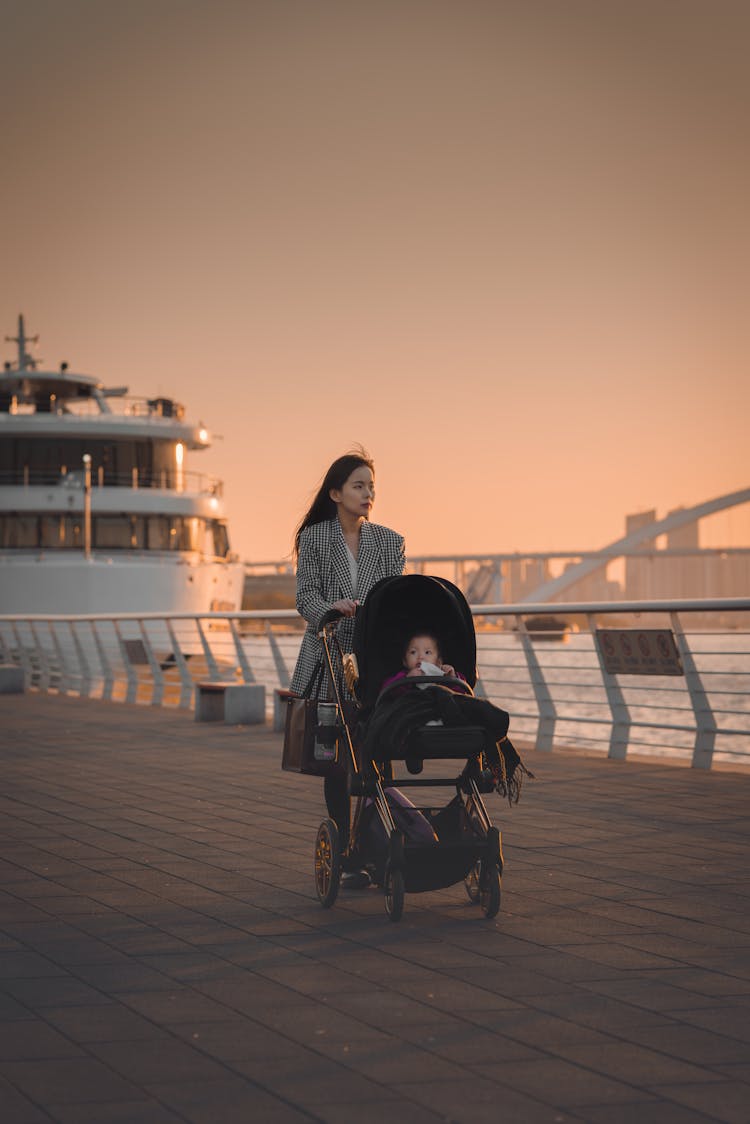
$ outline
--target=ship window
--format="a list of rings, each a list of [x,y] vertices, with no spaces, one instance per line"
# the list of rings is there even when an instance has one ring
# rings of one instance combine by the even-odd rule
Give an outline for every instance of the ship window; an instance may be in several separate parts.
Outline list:
[[[170,537],[170,549],[185,552],[199,549],[197,528],[199,523],[198,518],[188,518],[176,517],[171,520]]]
[[[39,544],[42,548],[49,549],[59,549],[65,545],[65,524],[64,517],[60,515],[42,515],[39,520],[40,532],[40,537]]]
[[[13,549],[22,549],[37,548],[39,544],[39,520],[37,515],[21,514],[10,514],[3,519],[4,527],[2,541],[2,546]]]
[[[144,517],[134,516],[128,517],[129,525],[129,534],[130,540],[129,544],[131,549],[144,549],[146,545],[146,525]]]
[[[97,516],[93,521],[93,545],[100,549],[128,549],[130,545],[130,525],[127,517],[117,516]]]
[[[229,544],[228,533],[226,525],[217,521],[213,521],[212,525],[214,554],[218,557],[226,557],[229,553],[230,548]]]
[[[163,516],[148,516],[148,550],[169,550],[169,519]]]
[[[75,548],[82,549],[84,545],[83,521],[80,516],[67,515],[63,517],[64,531],[64,546],[68,548]]]

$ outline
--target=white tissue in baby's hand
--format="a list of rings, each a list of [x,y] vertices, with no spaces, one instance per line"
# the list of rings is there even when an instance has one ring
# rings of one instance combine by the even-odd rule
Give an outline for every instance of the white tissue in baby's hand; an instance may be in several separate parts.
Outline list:
[[[421,671],[428,676],[441,676],[444,674],[441,668],[434,664],[428,661],[422,660],[420,664]]]

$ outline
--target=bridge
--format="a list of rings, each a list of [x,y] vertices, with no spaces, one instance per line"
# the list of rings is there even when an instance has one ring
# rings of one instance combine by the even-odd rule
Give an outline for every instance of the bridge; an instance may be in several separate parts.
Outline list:
[[[440,573],[460,587],[472,605],[547,602],[577,600],[635,600],[673,597],[742,596],[750,589],[750,547],[701,548],[699,544],[699,525],[707,517],[750,503],[750,487],[672,512],[658,520],[654,511],[629,517],[627,534],[599,550],[407,555],[408,570],[423,573]],[[294,603],[294,568],[290,559],[274,562],[246,563],[246,608],[267,608]],[[668,540],[665,548],[656,549],[656,540],[663,536]],[[607,572],[619,563],[621,574],[613,577]]]

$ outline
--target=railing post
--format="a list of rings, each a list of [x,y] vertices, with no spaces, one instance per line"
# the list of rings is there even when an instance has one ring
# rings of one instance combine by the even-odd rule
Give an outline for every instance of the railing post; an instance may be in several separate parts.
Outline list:
[[[234,641],[236,657],[241,669],[244,683],[256,683],[256,678],[253,673],[242,644],[235,620],[229,619],[228,623]]]
[[[587,614],[587,622],[597,656],[602,681],[606,694],[612,721],[608,756],[612,759],[625,760],[627,753],[631,728],[631,716],[620,687],[615,677],[608,672],[596,638],[596,621],[593,614]]]
[[[89,663],[79,637],[76,622],[70,621],[69,625],[75,648],[81,674],[79,693],[82,697],[89,697],[91,690],[91,675]]]
[[[127,682],[125,702],[131,704],[137,703],[138,678],[127,652],[121,632],[119,622],[115,619],[113,622],[115,631],[119,646],[122,661],[127,678]]]
[[[41,691],[49,691],[51,684],[51,676],[48,658],[44,649],[44,645],[40,643],[39,636],[34,621],[29,622],[31,634],[38,658],[39,666],[39,676],[37,685]]]
[[[218,666],[209,643],[207,641],[200,617],[196,617],[196,625],[203,651],[207,664],[211,680],[219,680],[220,678]]]
[[[156,706],[160,706],[163,700],[164,688],[164,677],[159,663],[156,659],[153,650],[150,638],[145,627],[143,620],[139,620],[139,625],[146,655],[153,682],[151,700],[151,705]]]
[[[687,686],[696,724],[696,734],[691,764],[693,768],[711,769],[716,737],[716,721],[686,636],[677,612],[672,612],[670,616],[673,632],[682,662]]]
[[[189,671],[188,665],[170,619],[166,619],[167,627],[172,647],[172,652],[180,677],[180,692],[179,707],[190,708],[193,700],[193,681]]]
[[[12,630],[16,643],[18,655],[17,660],[24,672],[25,682],[27,688],[33,686],[33,667],[22,642],[20,633],[18,628],[16,622],[12,622]]]
[[[290,678],[288,670],[276,638],[270,621],[266,621],[265,629],[271,652],[273,657],[280,688],[285,689],[289,686]]]
[[[552,751],[553,740],[557,717],[555,706],[531,640],[522,617],[515,617],[534,693],[539,715],[536,742],[536,750]]]
[[[113,670],[97,627],[97,621],[91,621],[91,629],[98,655],[102,676],[102,701],[111,701],[113,696],[114,678]]]
[[[64,653],[58,637],[56,623],[53,621],[50,626],[50,631],[56,656],[57,656],[59,667],[59,674],[58,691],[62,694],[67,694],[70,688],[71,680]]]

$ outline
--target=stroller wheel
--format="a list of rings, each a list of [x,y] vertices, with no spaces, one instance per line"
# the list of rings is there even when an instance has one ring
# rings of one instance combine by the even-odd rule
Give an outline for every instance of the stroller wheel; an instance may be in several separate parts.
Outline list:
[[[494,918],[499,911],[501,898],[501,886],[500,873],[496,866],[490,866],[484,871],[480,872],[479,885],[479,902],[485,917],[489,919]]]
[[[480,877],[481,863],[478,859],[464,880],[465,888],[469,899],[472,904],[477,904],[480,899]]]
[[[386,870],[384,881],[385,907],[391,921],[396,922],[402,918],[404,903],[404,878],[403,871],[399,869]]]
[[[341,871],[341,855],[338,828],[333,820],[327,819],[320,824],[315,845],[315,881],[317,894],[323,908],[330,908],[334,903],[338,894]]]

